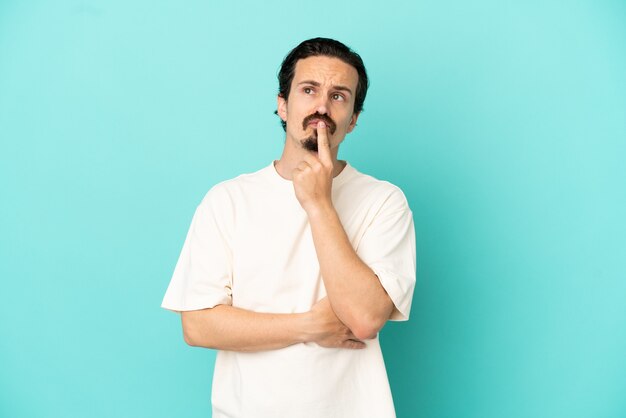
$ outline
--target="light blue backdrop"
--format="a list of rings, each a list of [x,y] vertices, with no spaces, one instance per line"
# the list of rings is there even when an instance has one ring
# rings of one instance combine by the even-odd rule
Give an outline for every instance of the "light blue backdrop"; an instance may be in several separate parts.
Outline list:
[[[626,4],[622,1],[474,1],[337,2],[89,1],[4,1],[0,2],[0,417],[207,417],[214,352],[185,346],[177,316],[159,308],[195,206],[209,187],[219,181],[261,168],[280,155],[284,136],[275,114],[276,72],[285,53],[304,38],[332,36],[354,47],[364,58],[373,82],[358,126],[340,153],[360,170],[402,186],[414,212],[417,234],[418,280],[410,322],[386,326],[382,340],[399,417],[448,418],[626,418]]]

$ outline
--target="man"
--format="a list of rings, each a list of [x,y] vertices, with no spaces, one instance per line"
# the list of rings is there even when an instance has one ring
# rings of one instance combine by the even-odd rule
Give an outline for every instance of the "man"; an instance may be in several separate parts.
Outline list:
[[[213,381],[213,417],[278,418],[395,417],[391,394],[377,335],[387,320],[408,320],[415,279],[415,242],[412,215],[403,193],[395,186],[363,174],[337,158],[339,144],[355,128],[369,84],[361,57],[341,43],[330,39],[318,38],[303,42],[285,57],[279,75],[278,113],[287,135],[281,159],[254,173],[245,174],[214,186],[198,206],[162,306],[181,313],[184,338],[189,345],[218,349]]]

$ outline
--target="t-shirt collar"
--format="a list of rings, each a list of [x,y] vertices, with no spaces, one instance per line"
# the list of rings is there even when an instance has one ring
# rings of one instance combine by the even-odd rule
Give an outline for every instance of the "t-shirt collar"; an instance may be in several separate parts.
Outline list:
[[[346,165],[338,175],[333,178],[333,186],[336,187],[344,183],[352,175],[355,170],[350,164],[350,163],[346,161]],[[277,162],[277,160],[273,160],[266,169],[270,175],[276,182],[281,183],[285,185],[292,186],[292,181],[284,178],[277,172],[275,165]]]

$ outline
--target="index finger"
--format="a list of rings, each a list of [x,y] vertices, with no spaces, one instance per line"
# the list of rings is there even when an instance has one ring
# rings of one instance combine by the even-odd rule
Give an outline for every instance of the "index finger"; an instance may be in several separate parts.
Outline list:
[[[325,165],[332,165],[332,158],[330,150],[330,146],[328,137],[326,124],[322,121],[317,122],[318,148],[318,156],[321,162]]]

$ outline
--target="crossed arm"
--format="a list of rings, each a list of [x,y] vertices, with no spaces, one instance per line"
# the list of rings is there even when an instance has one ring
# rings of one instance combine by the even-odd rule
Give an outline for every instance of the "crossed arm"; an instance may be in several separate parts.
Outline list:
[[[318,125],[318,156],[308,155],[293,172],[293,182],[296,196],[309,217],[314,243],[324,283],[328,296],[317,303],[309,312],[296,314],[281,314],[259,313],[221,304],[213,308],[194,311],[182,312],[182,321],[185,340],[189,345],[235,351],[256,351],[282,348],[293,344],[311,342],[326,347],[361,348],[365,346],[362,340],[374,338],[392,313],[394,305],[375,274],[357,255],[348,238],[332,203],[331,194],[333,165],[325,126]]]
[[[309,312],[292,314],[259,313],[226,305],[219,305],[210,309],[182,312],[182,322],[185,341],[190,345],[224,350],[243,351],[254,351],[276,349],[299,343],[312,342],[324,347],[363,348],[364,344],[361,340],[374,338],[391,314],[394,305],[375,274],[356,254],[348,239],[336,213],[331,207],[314,214],[310,219],[316,249],[328,296],[315,304]]]
[[[363,339],[374,338],[391,314],[394,306],[374,273],[360,260],[352,248],[342,228],[338,231],[336,223],[341,227],[339,220],[331,213],[320,213],[320,237],[314,239],[318,254],[328,296],[315,304],[309,312],[289,314],[260,313],[225,305],[219,305],[210,309],[182,312],[182,322],[185,341],[190,345],[224,350],[243,351],[256,351],[282,348],[293,344],[312,342],[324,347],[350,348],[355,349],[364,347]]]
[[[316,250],[328,296],[315,304],[309,312],[292,314],[259,313],[226,305],[219,305],[210,309],[182,312],[182,322],[185,341],[190,345],[224,350],[243,351],[254,351],[276,349],[299,343],[312,342],[324,347],[363,348],[364,344],[361,340],[374,338],[391,314],[394,305],[372,270],[362,262],[352,247],[336,213],[331,206],[311,214],[310,221]]]

